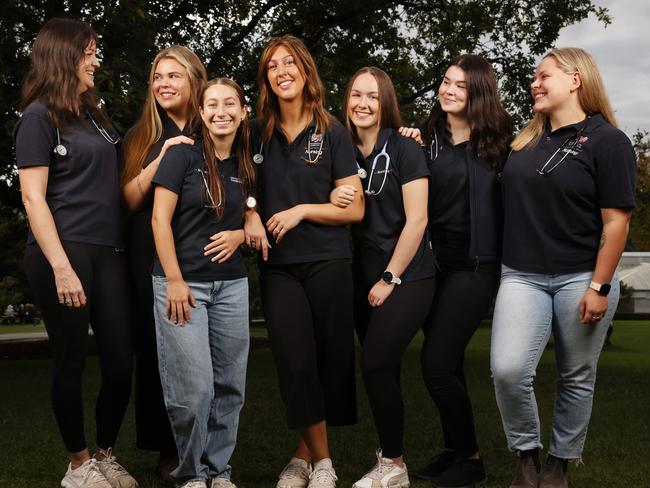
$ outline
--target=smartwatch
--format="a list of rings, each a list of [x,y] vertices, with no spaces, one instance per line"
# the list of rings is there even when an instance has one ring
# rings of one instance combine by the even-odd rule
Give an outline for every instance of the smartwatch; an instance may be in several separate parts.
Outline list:
[[[611,285],[608,283],[597,283],[593,281],[591,281],[589,287],[594,290],[601,296],[608,296],[609,293],[611,289]]]
[[[387,284],[393,284],[400,285],[401,283],[401,279],[393,274],[391,271],[387,270],[383,272],[382,276],[382,280]]]

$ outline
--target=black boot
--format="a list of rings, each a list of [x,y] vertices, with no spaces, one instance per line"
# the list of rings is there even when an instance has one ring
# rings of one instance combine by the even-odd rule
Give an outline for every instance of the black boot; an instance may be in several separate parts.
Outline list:
[[[457,456],[452,462],[447,469],[443,471],[440,475],[431,478],[433,488],[475,488],[484,485],[487,481],[486,475],[483,463],[481,459],[470,459],[463,456]]]
[[[426,466],[414,472],[414,476],[424,480],[430,480],[434,477],[439,475],[449,467],[456,455],[454,451],[450,450],[446,450],[432,458],[430,463]]]

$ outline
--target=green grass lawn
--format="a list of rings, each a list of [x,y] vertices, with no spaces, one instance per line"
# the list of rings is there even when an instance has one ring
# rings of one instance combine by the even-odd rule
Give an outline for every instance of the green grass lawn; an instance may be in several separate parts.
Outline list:
[[[28,325],[24,324],[0,325],[0,334],[28,333],[41,332],[45,332],[45,328],[42,321],[35,325]]]
[[[584,465],[570,468],[571,488],[650,487],[650,407],[650,323],[617,321],[611,345],[606,348],[601,356],[594,409],[583,459]],[[58,486],[66,467],[66,458],[51,411],[49,399],[49,360],[0,361],[0,487],[34,488]],[[270,349],[260,348],[252,351],[250,356],[246,405],[242,413],[238,446],[232,461],[233,479],[241,488],[274,487],[277,474],[291,455],[297,436],[286,430]],[[511,479],[515,458],[506,448],[489,372],[489,327],[481,327],[468,349],[466,361],[467,376],[474,404],[479,441],[489,477],[488,488],[507,487]],[[417,337],[406,353],[402,373],[407,416],[405,447],[406,462],[412,470],[421,466],[442,447],[438,415],[422,383],[418,357],[421,337]],[[377,439],[362,384],[358,382],[360,423],[352,427],[332,428],[330,432],[332,454],[339,478],[338,487],[348,487],[373,465]],[[166,486],[151,473],[158,458],[152,453],[137,450],[134,446],[133,410],[130,406],[116,450],[120,460],[140,482],[142,488]],[[536,388],[543,428],[543,442],[548,443],[554,384],[553,350],[548,349],[539,367]],[[85,378],[87,437],[93,439],[93,400],[98,388],[98,365],[95,357],[90,357]],[[413,488],[428,488],[428,483],[413,480]],[[264,333],[256,329],[253,334],[260,336]]]

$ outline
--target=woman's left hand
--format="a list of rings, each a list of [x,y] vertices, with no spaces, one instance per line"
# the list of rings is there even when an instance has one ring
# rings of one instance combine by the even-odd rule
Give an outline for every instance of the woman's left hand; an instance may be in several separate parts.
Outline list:
[[[303,215],[300,204],[293,207],[275,214],[267,221],[266,226],[269,232],[275,237],[276,243],[279,243],[286,233],[298,225],[303,220]]]
[[[244,232],[241,230],[231,231],[227,230],[218,233],[211,236],[209,240],[213,241],[204,247],[204,255],[217,254],[210,260],[214,262],[222,263],[228,260],[237,249],[244,241]]]
[[[368,298],[369,304],[373,307],[378,307],[382,305],[390,295],[394,289],[396,285],[394,284],[388,284],[382,280],[379,280],[372,288],[369,293]]]
[[[604,316],[608,308],[608,297],[599,295],[595,290],[588,289],[585,293],[581,300],[579,307],[580,321],[584,324],[591,324],[599,322]]]

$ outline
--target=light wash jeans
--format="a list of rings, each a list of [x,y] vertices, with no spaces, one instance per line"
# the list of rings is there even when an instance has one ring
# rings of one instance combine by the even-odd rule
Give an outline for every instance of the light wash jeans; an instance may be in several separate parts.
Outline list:
[[[602,320],[594,324],[582,324],[579,320],[579,304],[591,281],[592,272],[552,275],[522,272],[503,266],[501,282],[496,301],[492,329],[491,354],[491,368],[498,403],[509,448],[523,451],[542,447],[538,410],[533,388],[533,381],[539,361],[552,331],[554,336],[557,377],[552,436],[548,454],[565,459],[581,459],[582,452],[592,408],[597,362],[618,302],[620,292],[618,278],[614,277],[608,301],[608,310]]]
[[[187,283],[198,305],[190,310],[191,320],[180,327],[166,318],[167,279],[163,277],[153,276],[155,320],[160,374],[164,398],[179,456],[179,465],[171,474],[180,484],[194,479],[207,480],[217,477],[230,478],[230,459],[235,447],[240,411],[244,403],[245,381],[249,345],[248,278],[223,281]]]

